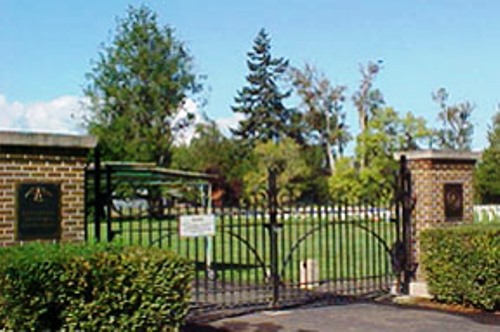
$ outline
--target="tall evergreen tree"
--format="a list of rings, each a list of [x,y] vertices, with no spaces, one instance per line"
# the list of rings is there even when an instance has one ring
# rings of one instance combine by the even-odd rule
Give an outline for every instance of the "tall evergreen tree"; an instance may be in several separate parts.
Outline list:
[[[249,72],[246,77],[247,85],[237,92],[235,99],[235,104],[232,108],[233,112],[242,114],[244,118],[239,123],[238,129],[232,130],[236,137],[247,141],[253,144],[257,141],[265,142],[270,141],[279,142],[286,136],[299,140],[298,128],[300,118],[294,110],[284,105],[284,100],[290,96],[291,91],[282,92],[279,83],[283,80],[288,67],[288,61],[283,58],[274,58],[271,54],[271,41],[267,32],[262,28],[256,37],[251,51],[247,53],[248,57],[247,64]]]

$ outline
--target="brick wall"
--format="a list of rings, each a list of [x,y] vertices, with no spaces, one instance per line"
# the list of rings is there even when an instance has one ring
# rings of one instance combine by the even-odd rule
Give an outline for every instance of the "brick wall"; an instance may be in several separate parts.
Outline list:
[[[82,241],[84,237],[84,177],[85,157],[46,155],[0,153],[0,245],[5,246],[17,243],[16,234],[16,189],[19,183],[28,182],[58,183],[61,191],[61,241],[66,242]]]
[[[409,158],[408,166],[411,172],[412,178],[412,187],[413,195],[416,200],[415,207],[412,214],[412,258],[413,262],[419,262],[420,249],[418,239],[421,231],[428,228],[435,227],[447,227],[465,223],[469,223],[473,222],[473,172],[475,163],[475,159],[471,158],[463,159],[459,155],[455,158],[439,159],[439,154],[433,158]],[[463,217],[459,219],[450,220],[445,217],[445,211],[444,184],[461,184],[463,191]],[[426,279],[420,268],[417,271],[416,280],[422,280]]]
[[[85,169],[88,152],[95,147],[97,142],[93,136],[62,135],[58,134],[0,131],[0,246],[8,246],[34,240],[71,242],[84,241]],[[22,223],[20,228],[20,219]]]

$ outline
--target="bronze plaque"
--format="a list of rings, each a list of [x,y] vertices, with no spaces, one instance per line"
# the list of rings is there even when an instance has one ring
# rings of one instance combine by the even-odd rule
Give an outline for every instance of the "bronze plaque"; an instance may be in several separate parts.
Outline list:
[[[17,213],[18,219],[17,232],[19,240],[46,239],[59,239],[60,235],[60,185],[52,183],[23,183],[18,186],[17,199]]]
[[[444,196],[445,216],[447,221],[454,221],[463,219],[463,188],[462,184],[444,184]]]

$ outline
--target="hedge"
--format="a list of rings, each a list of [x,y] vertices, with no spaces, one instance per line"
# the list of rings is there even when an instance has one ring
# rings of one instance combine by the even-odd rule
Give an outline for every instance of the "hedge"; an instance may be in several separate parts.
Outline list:
[[[477,224],[450,228],[434,229],[425,230],[421,235],[421,241],[422,263],[430,291],[438,301],[469,306],[491,311],[500,310],[500,224]]]
[[[98,330],[102,331],[121,330],[177,330],[182,324],[188,312],[190,286],[193,274],[192,264],[167,251],[155,248],[123,247],[115,245],[64,245],[30,244],[24,246],[0,249],[0,322],[7,330]]]

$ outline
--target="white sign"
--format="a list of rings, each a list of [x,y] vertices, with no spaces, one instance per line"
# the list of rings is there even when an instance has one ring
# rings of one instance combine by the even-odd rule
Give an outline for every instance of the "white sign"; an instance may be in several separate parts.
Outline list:
[[[191,237],[214,236],[215,234],[215,215],[184,215],[180,216],[179,233],[180,237]]]

